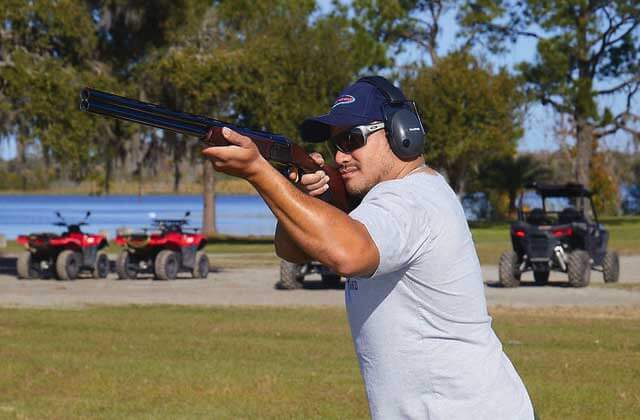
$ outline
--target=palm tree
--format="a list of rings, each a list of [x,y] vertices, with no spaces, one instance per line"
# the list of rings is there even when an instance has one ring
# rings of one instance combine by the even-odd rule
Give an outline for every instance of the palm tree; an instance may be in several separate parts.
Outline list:
[[[484,184],[488,187],[501,192],[507,192],[509,199],[509,213],[515,212],[515,203],[518,192],[527,184],[537,181],[541,181],[548,180],[551,175],[551,171],[532,155],[525,154],[496,160],[487,164],[481,172],[480,176],[484,179]]]

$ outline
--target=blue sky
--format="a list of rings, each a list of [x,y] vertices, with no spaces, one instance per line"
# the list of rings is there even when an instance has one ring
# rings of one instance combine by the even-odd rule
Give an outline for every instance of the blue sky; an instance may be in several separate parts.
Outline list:
[[[558,118],[550,108],[539,105],[533,105],[527,111],[525,122],[525,134],[519,145],[518,150],[524,152],[529,151],[554,150],[558,148],[559,144],[554,133],[554,127]],[[497,67],[505,66],[511,70],[517,62],[534,60],[536,49],[536,43],[531,39],[523,39],[513,46],[508,53],[498,56],[491,55],[486,58]],[[439,55],[443,55],[452,50],[457,46],[456,34],[459,29],[453,12],[449,12],[442,17],[439,41]],[[631,144],[630,136],[624,133],[619,133],[601,141],[604,146],[621,150],[630,150]],[[400,65],[421,59],[425,52],[411,46],[397,61]],[[15,157],[15,141],[8,139],[10,141],[0,142],[0,157],[7,159]],[[622,109],[624,104],[623,97],[613,97],[601,102],[601,106],[610,106],[614,112]],[[331,0],[318,0],[321,12],[328,12],[331,8]],[[640,110],[640,95],[637,95],[633,105],[635,110]],[[477,47],[476,53],[482,53],[481,46]]]

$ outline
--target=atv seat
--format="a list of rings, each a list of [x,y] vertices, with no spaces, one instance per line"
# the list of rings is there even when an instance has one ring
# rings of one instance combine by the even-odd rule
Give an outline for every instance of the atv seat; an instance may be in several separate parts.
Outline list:
[[[567,207],[560,212],[558,218],[558,224],[570,224],[576,222],[585,222],[583,215],[579,211],[572,207]]]

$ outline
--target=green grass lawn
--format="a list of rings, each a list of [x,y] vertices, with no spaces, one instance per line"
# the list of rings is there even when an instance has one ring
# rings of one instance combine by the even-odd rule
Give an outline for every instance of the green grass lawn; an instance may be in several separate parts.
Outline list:
[[[228,238],[223,237],[207,245],[206,252],[216,254],[227,254],[221,260],[220,266],[231,268],[238,266],[245,266],[276,265],[279,261],[275,255],[272,240],[265,238]],[[509,223],[505,222],[472,225],[472,232],[481,263],[497,265],[501,253],[511,248],[509,232]],[[616,218],[606,218],[601,221],[610,232],[610,249],[616,250],[622,255],[636,255],[640,253],[640,217],[620,217]],[[22,251],[23,247],[14,241],[8,241],[8,247],[0,250],[0,252],[14,253]],[[113,242],[106,251],[116,254],[122,249]],[[252,254],[249,259],[242,255],[235,257],[231,254]]]
[[[153,306],[131,307],[98,307],[76,310],[0,309],[0,418],[235,418],[366,418],[369,413],[344,312],[338,308],[242,308]],[[640,311],[619,311],[613,314],[563,311],[519,311],[497,308],[494,312],[494,325],[508,354],[523,377],[542,419],[634,419],[640,410]]]

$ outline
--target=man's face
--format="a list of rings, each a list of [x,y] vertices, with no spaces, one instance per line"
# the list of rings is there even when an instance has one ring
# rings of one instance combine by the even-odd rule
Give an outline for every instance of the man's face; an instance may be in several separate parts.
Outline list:
[[[373,186],[386,179],[392,166],[392,152],[386,138],[385,131],[381,130],[370,135],[365,145],[353,151],[349,154],[340,151],[336,151],[335,160],[341,175],[344,181],[347,192],[352,196],[361,197],[365,195]]]

